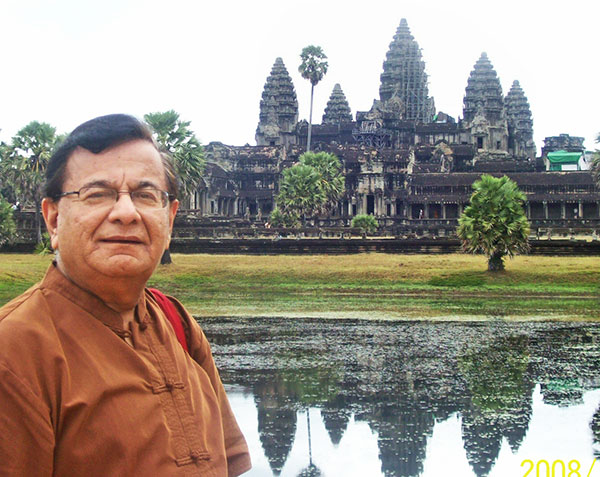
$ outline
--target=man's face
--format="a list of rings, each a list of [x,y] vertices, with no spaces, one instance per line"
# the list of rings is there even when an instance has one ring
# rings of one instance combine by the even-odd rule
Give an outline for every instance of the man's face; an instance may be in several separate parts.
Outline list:
[[[102,279],[131,278],[147,280],[158,263],[162,254],[169,244],[171,231],[178,204],[175,200],[163,208],[137,210],[128,194],[120,194],[117,202],[101,207],[91,206],[74,195],[65,196],[56,202],[45,200],[44,214],[51,237],[52,246],[60,255],[59,265],[65,274],[77,284],[92,283]],[[82,148],[75,149],[67,163],[63,192],[76,191],[89,185],[100,185],[120,191],[133,191],[142,187],[152,187],[163,191],[167,190],[164,167],[158,152],[149,141],[134,140],[109,149],[99,154],[94,154]]]

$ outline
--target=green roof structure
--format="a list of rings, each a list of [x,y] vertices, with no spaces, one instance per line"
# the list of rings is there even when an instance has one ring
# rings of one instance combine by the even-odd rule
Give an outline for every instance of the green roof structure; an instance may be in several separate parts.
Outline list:
[[[563,150],[552,152],[547,154],[548,161],[550,162],[550,171],[558,171],[562,170],[562,165],[577,165],[579,161],[583,154],[582,152],[569,152]]]

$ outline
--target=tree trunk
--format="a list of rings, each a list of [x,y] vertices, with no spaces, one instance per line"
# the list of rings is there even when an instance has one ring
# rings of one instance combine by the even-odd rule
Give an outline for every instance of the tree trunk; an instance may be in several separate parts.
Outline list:
[[[160,261],[161,265],[170,264],[172,263],[170,252],[170,250],[168,249],[166,249],[163,254]]]
[[[488,258],[488,271],[492,272],[503,271],[504,269],[504,264],[503,260],[504,254],[499,252],[495,252]]]
[[[307,147],[307,152],[310,152],[311,143],[312,123],[313,101],[314,90],[314,86],[311,82],[311,98],[310,103],[309,124],[308,128]]]

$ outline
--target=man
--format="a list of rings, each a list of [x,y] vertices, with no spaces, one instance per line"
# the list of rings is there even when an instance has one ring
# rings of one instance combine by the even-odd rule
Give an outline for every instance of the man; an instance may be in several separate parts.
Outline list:
[[[159,151],[147,126],[129,115],[110,115],[91,120],[76,128],[54,154],[48,164],[42,210],[56,258],[41,282],[0,309],[0,476],[237,476],[250,468],[248,449],[229,405],[204,334],[179,302],[172,299],[185,330],[186,352],[156,299],[144,286],[170,243],[170,236],[177,208],[177,181],[169,158]]]

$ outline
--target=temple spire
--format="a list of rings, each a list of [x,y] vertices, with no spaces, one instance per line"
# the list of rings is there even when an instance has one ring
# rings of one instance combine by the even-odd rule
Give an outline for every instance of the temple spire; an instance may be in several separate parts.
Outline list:
[[[519,83],[519,81],[515,80],[506,96],[505,101],[508,122],[509,138],[509,149],[516,157],[525,157],[531,160],[535,159],[536,149],[533,139],[533,121],[529,103]]]
[[[294,132],[298,118],[298,103],[294,87],[290,76],[281,58],[277,58],[266,81],[260,103],[259,123],[256,132],[256,139],[257,145],[284,145],[295,144],[296,140]]]
[[[468,80],[464,100],[463,117],[465,121],[470,122],[474,119],[478,112],[481,112],[485,118],[493,124],[498,121],[502,120],[504,106],[502,90],[499,79],[486,53],[484,51],[477,62],[476,62]]]
[[[340,84],[335,84],[334,88],[328,101],[322,119],[322,124],[339,124],[345,122],[352,122],[352,116],[350,107],[341,87]]]
[[[406,19],[403,18],[389,47],[383,66],[383,71],[381,75],[380,98],[383,103],[395,97],[400,99],[404,106],[404,119],[414,120],[427,123],[432,121],[434,113],[433,99],[429,97],[428,88],[428,79],[419,46],[410,32]]]
[[[509,143],[508,127],[501,85],[498,77],[486,53],[484,51],[478,60],[469,76],[463,102],[463,118],[465,127],[470,130],[471,139],[477,150],[507,155]]]

